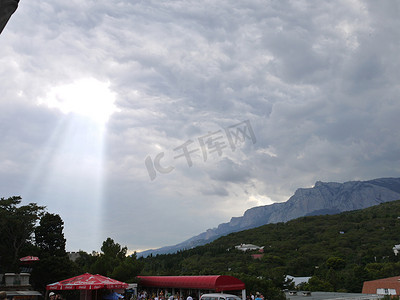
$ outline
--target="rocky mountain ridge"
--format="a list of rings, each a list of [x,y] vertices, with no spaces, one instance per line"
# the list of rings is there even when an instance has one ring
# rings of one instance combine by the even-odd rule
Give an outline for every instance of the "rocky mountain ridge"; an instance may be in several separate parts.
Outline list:
[[[221,236],[240,231],[261,226],[270,223],[285,222],[303,216],[314,215],[333,214],[353,210],[361,209],[382,203],[400,199],[400,178],[381,178],[367,181],[351,181],[343,183],[317,181],[313,188],[300,188],[285,202],[256,207],[246,210],[243,216],[239,217],[232,217],[230,222],[221,224],[216,228],[210,229],[179,244],[146,251],[138,253],[138,256],[143,256],[160,254],[173,253],[183,249],[187,249],[206,244],[216,239]]]

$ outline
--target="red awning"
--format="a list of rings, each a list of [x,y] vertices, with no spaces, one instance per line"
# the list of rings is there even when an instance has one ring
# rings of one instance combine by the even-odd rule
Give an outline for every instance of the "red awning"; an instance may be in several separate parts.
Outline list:
[[[129,284],[122,282],[100,275],[94,275],[87,273],[68,279],[62,280],[62,281],[47,285],[46,288],[48,290],[72,290],[76,289],[81,290],[106,289],[120,289],[127,288]]]
[[[245,289],[245,284],[240,280],[232,276],[220,275],[211,275],[209,276],[138,276],[140,285],[150,287],[175,288],[199,289],[210,290],[214,290],[218,292],[225,291],[236,290],[240,290]]]

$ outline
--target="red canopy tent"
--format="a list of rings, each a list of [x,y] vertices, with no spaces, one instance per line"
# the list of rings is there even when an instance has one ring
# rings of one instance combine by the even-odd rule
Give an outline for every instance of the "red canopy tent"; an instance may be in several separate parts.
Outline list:
[[[34,256],[28,256],[20,258],[20,261],[23,262],[30,262],[39,261],[39,258]]]
[[[86,290],[109,289],[124,289],[128,287],[128,284],[120,281],[103,276],[98,274],[94,275],[87,273],[60,281],[55,283],[49,284],[46,287],[47,290]]]

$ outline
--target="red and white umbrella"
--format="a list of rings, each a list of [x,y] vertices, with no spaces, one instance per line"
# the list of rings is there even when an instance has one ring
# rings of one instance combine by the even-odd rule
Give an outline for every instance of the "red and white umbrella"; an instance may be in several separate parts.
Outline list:
[[[54,283],[46,285],[46,290],[86,290],[109,289],[124,289],[128,287],[128,284],[111,278],[96,274],[96,276],[88,273],[87,273]]]
[[[35,256],[28,256],[20,258],[20,261],[23,262],[30,262],[39,261],[39,258]]]

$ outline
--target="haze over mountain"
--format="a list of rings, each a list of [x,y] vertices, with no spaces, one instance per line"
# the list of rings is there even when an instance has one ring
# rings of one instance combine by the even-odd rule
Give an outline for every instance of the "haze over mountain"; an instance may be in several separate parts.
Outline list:
[[[285,222],[302,216],[332,214],[365,208],[382,203],[400,199],[400,178],[380,178],[367,181],[351,181],[343,183],[316,181],[314,188],[301,188],[297,189],[294,195],[285,202],[256,207],[246,210],[243,216],[239,217],[232,217],[230,222],[221,224],[216,228],[210,229],[181,243],[172,246],[168,246],[157,249],[140,252],[139,256],[173,253],[182,249],[187,249],[208,243],[218,238],[227,234],[261,226],[270,223]]]

